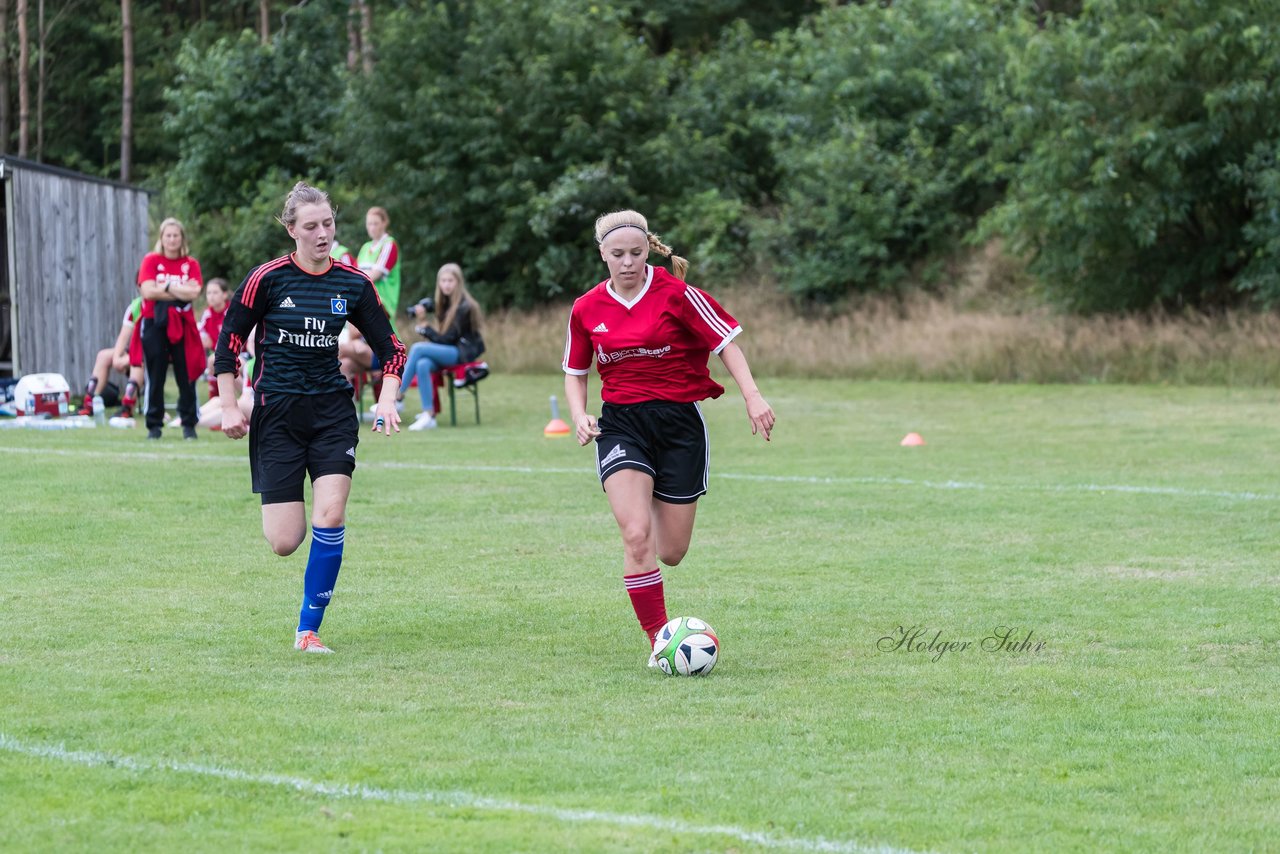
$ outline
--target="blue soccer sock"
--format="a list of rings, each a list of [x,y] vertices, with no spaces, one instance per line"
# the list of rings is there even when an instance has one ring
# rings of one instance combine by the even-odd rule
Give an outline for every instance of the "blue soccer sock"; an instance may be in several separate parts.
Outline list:
[[[331,599],[341,565],[345,533],[345,527],[329,528],[313,527],[310,551],[304,578],[304,594],[297,631],[318,631],[327,606]]]

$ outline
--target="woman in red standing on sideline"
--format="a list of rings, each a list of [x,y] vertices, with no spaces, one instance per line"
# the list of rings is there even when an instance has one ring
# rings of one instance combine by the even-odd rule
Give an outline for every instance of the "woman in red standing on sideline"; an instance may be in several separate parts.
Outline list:
[[[725,389],[709,377],[709,354],[718,354],[742,393],[752,430],[768,440],[776,417],[756,386],[744,354],[734,342],[742,327],[712,297],[682,280],[688,264],[652,234],[643,215],[629,210],[605,214],[596,221],[595,237],[610,276],[574,302],[569,321],[563,366],[566,376],[565,395],[580,446],[595,440],[599,476],[621,534],[624,548],[624,582],[637,617],[652,646],[655,634],[667,621],[660,561],[673,567],[682,560],[690,544],[698,500],[707,490],[709,445],[698,401],[721,396]],[[601,378],[603,403],[599,419],[587,413],[587,379],[593,356]],[[651,250],[671,259],[673,273],[645,263]]]
[[[138,275],[138,285],[144,301],[139,325],[145,372],[144,408],[148,439],[161,439],[164,420],[164,390],[169,364],[173,364],[175,381],[178,388],[178,410],[185,439],[195,439],[198,417],[196,391],[196,381],[205,369],[204,351],[191,307],[202,291],[202,276],[199,263],[191,256],[184,227],[175,218],[167,218],[161,223],[160,234],[153,251],[144,257]]]

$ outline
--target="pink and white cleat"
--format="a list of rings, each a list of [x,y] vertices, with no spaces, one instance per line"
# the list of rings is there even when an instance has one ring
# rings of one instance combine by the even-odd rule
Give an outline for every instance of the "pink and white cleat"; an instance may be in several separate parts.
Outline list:
[[[332,654],[333,650],[324,645],[314,631],[302,631],[297,633],[295,643],[295,649],[303,652],[312,653]]]

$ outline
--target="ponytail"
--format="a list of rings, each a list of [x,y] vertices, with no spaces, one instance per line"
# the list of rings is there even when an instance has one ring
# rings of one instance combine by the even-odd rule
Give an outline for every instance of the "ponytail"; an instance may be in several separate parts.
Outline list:
[[[672,248],[664,244],[657,235],[647,231],[649,245],[652,250],[669,259],[671,264],[671,272],[678,279],[684,282],[688,267],[687,259],[674,254]]]

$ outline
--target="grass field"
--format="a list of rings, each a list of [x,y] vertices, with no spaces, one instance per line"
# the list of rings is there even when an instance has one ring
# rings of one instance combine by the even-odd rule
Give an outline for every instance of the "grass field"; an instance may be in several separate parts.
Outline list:
[[[541,434],[561,378],[493,376],[483,384],[484,424],[363,440],[349,514],[345,566],[322,635],[338,654],[304,657],[290,649],[306,552],[277,559],[260,537],[260,508],[250,492],[245,446],[208,433],[198,442],[143,442],[142,431],[0,431],[0,582],[0,850],[614,851],[1258,851],[1280,849],[1280,568],[1280,393],[1267,390],[761,382],[780,419],[773,443],[752,439],[737,397],[709,403],[713,473],[689,557],[665,574],[669,612],[706,618],[722,636],[723,658],[709,679],[670,679],[644,667],[643,642],[619,580],[621,547],[585,448]],[[982,649],[1005,626],[1016,649]],[[898,447],[906,431],[923,433],[926,447]]]

